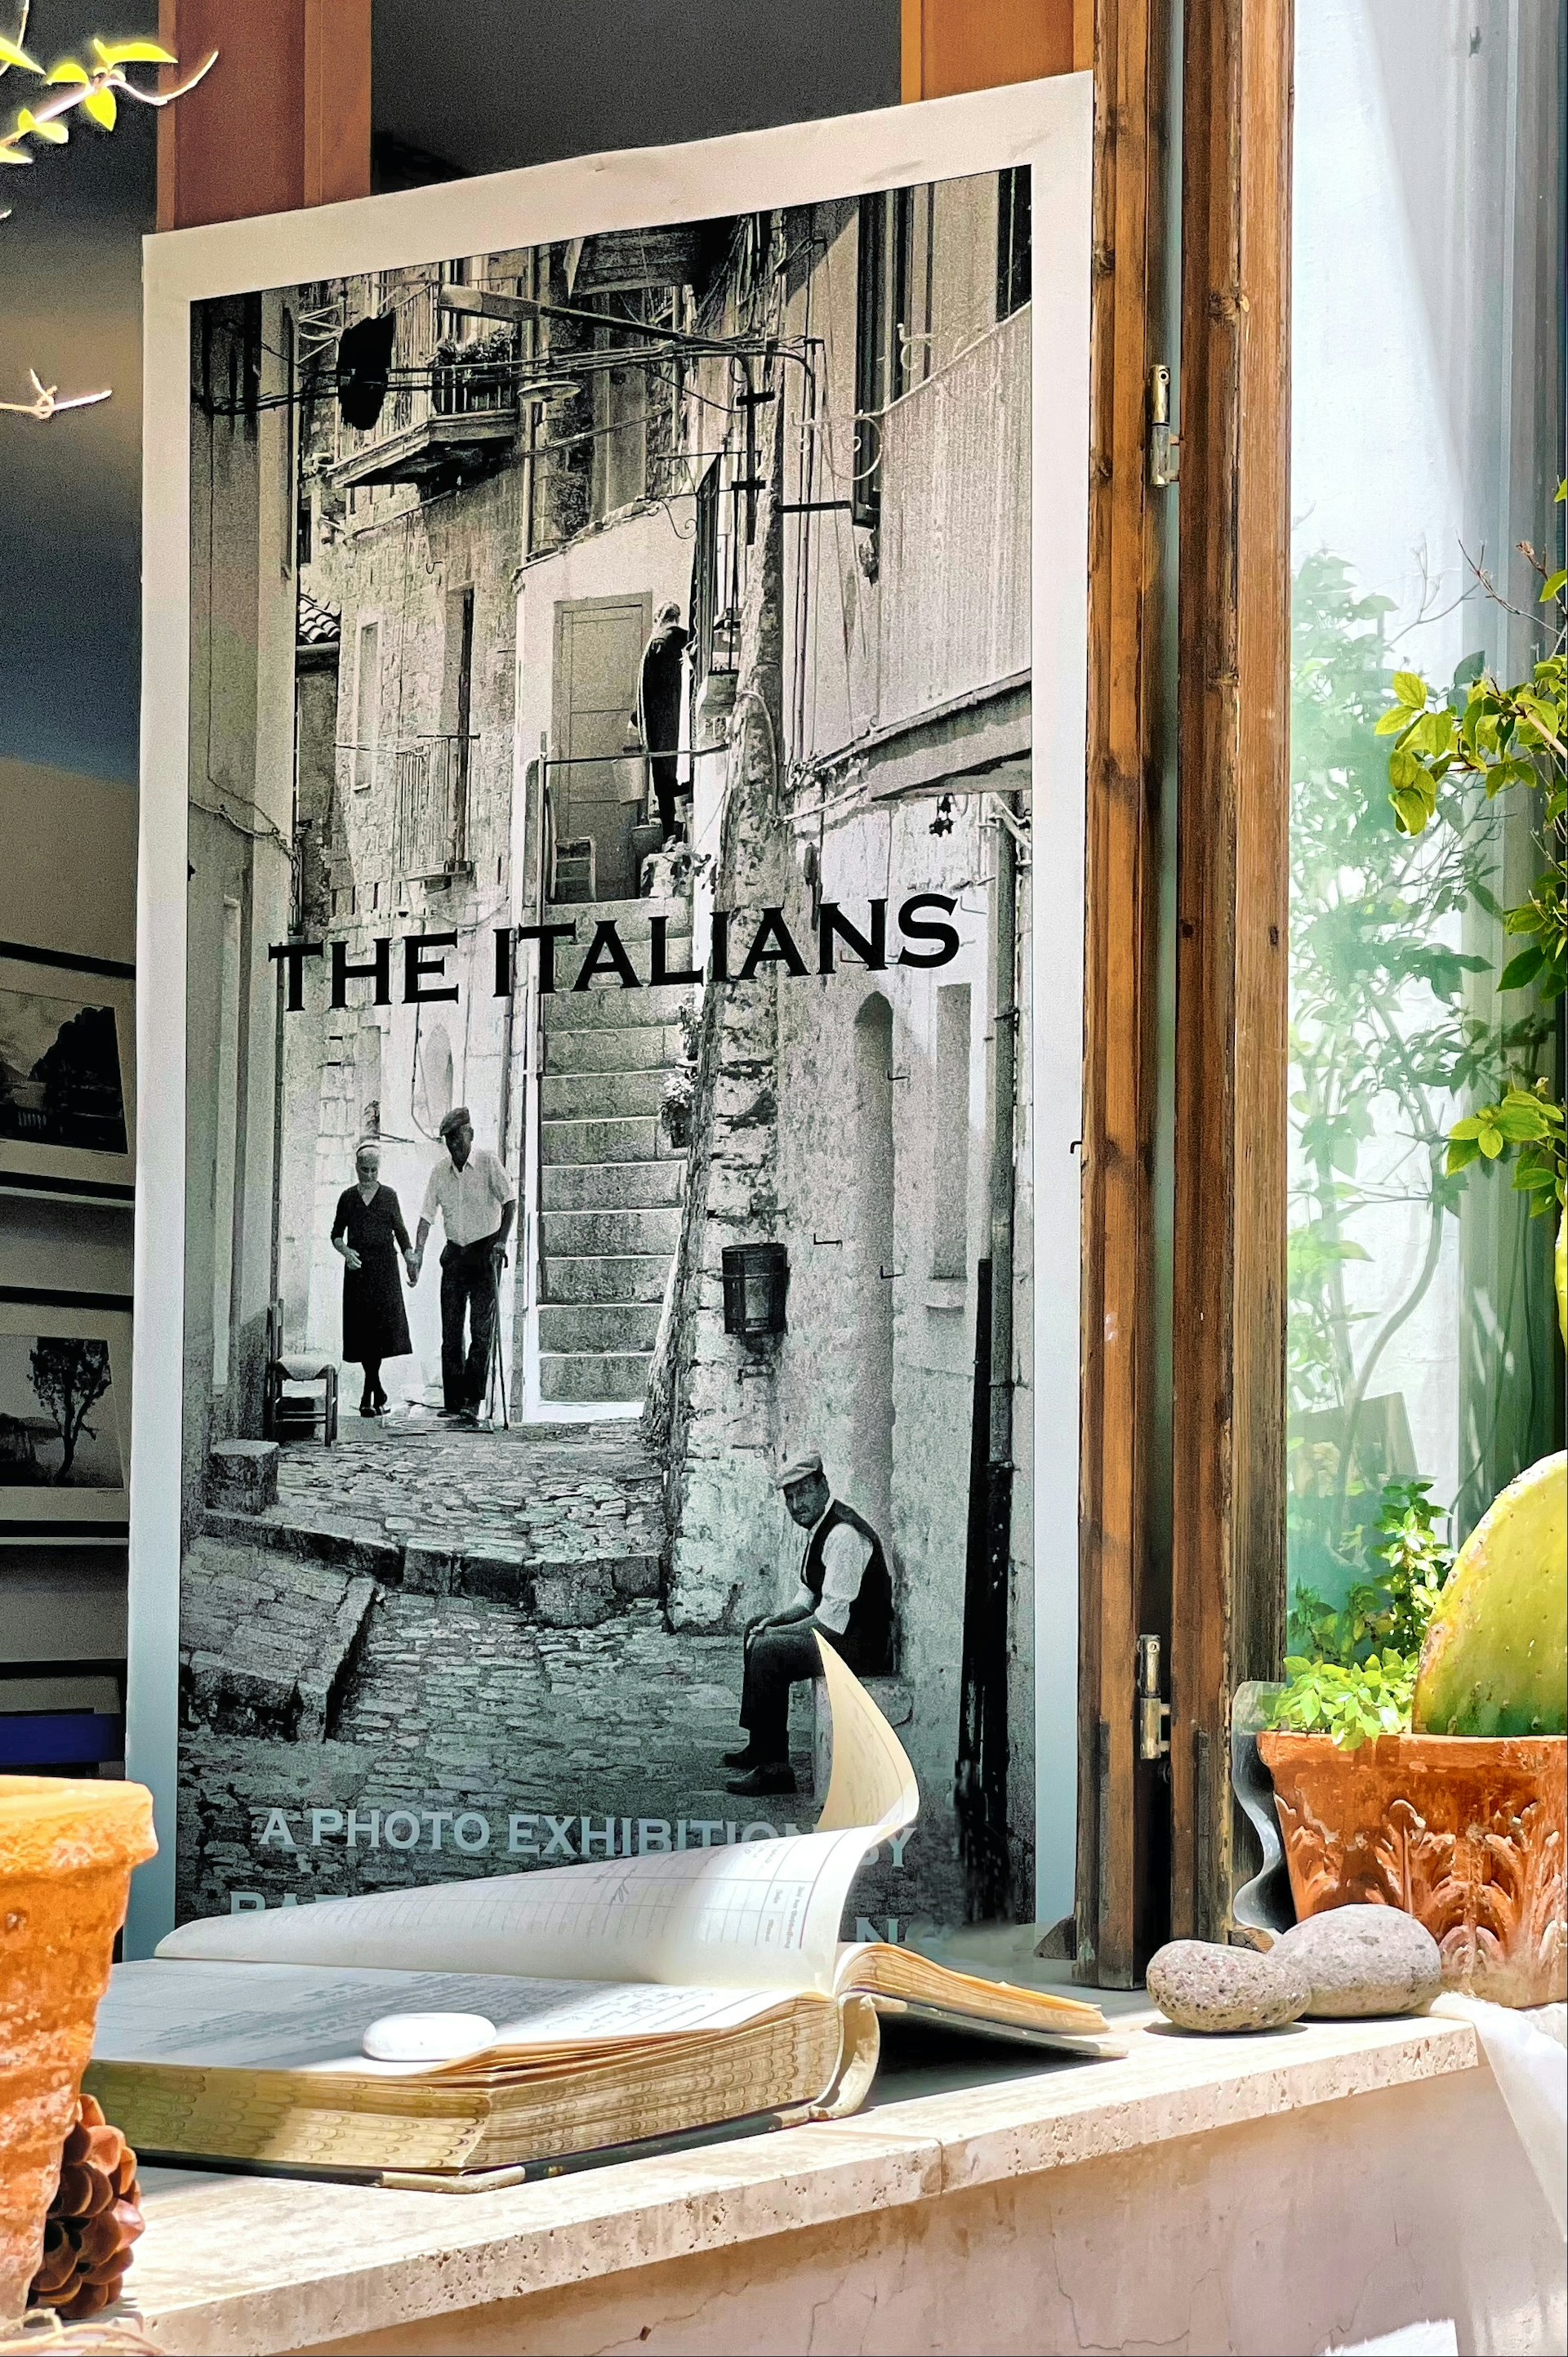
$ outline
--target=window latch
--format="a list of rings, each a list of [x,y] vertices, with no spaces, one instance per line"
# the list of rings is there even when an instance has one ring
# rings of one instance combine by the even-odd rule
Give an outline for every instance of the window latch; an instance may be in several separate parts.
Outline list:
[[[1160,1697],[1162,1642],[1157,1635],[1143,1634],[1136,1639],[1136,1752],[1139,1761],[1154,1761],[1170,1753],[1170,1706]]]
[[[1167,365],[1159,362],[1152,368],[1150,385],[1149,480],[1155,488],[1173,487],[1179,481],[1180,437],[1173,429],[1170,419],[1171,371]]]

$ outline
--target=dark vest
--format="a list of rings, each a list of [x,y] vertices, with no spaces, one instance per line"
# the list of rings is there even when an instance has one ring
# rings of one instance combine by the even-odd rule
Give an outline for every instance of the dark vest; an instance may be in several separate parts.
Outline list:
[[[801,1582],[816,1600],[821,1600],[824,1580],[823,1555],[828,1534],[840,1523],[847,1524],[869,1542],[871,1551],[840,1645],[845,1662],[862,1676],[890,1675],[894,1663],[894,1611],[891,1577],[883,1546],[874,1528],[852,1508],[834,1498],[810,1536],[801,1568]]]

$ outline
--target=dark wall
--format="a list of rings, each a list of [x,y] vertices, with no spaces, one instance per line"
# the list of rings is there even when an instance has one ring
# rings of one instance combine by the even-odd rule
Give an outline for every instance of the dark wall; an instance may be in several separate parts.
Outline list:
[[[140,238],[155,222],[156,141],[151,113],[125,106],[112,137],[85,125],[28,171],[7,171],[0,195],[13,217],[0,224],[0,399],[25,397],[29,365],[65,392],[113,387],[112,402],[45,425],[0,414],[0,755],[128,780],[136,776],[139,675]],[[897,102],[899,89],[899,0],[375,0],[374,102],[381,185],[493,170],[607,148],[695,138]],[[44,63],[83,49],[93,32],[156,36],[156,0],[34,0],[27,46]],[[9,116],[27,91],[16,74],[0,77],[0,106]],[[0,0],[0,30],[15,32],[18,0]]]
[[[682,141],[896,103],[900,91],[900,0],[374,0],[374,112],[381,140],[477,171],[490,171],[609,149]]]
[[[0,414],[0,755],[128,780],[136,776],[139,656],[140,354],[140,238],[155,223],[156,139],[152,112],[124,105],[113,135],[82,122],[66,147],[46,150],[32,168],[5,171],[0,195],[12,218],[0,223],[0,400],[27,399],[29,366],[65,394],[113,387],[111,402],[43,424]],[[89,0],[35,0],[26,38],[29,53],[45,64],[84,52],[93,33],[156,37],[156,0],[123,0],[101,11]],[[8,123],[38,86],[14,71],[0,78],[0,110]],[[20,11],[15,0],[0,0],[0,29],[14,35]]]

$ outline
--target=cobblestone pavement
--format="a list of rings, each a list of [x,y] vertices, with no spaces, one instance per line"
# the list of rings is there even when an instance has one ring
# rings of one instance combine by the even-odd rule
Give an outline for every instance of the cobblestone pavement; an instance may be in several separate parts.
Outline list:
[[[484,1811],[647,1817],[736,1813],[723,1789],[722,1752],[738,1743],[741,1637],[672,1635],[655,1603],[636,1603],[615,1622],[599,1629],[555,1630],[521,1623],[509,1609],[481,1598],[386,1597],[377,1613],[353,1692],[338,1720],[339,1739],[374,1751],[378,1763],[373,1797],[387,1805],[467,1806]]]
[[[227,1639],[236,1684],[226,1724],[188,1723],[182,1736],[180,1913],[228,1912],[235,1890],[277,1903],[568,1862],[586,1855],[739,1839],[813,1824],[811,1689],[797,1688],[792,1734],[798,1796],[743,1803],[725,1792],[722,1753],[740,1744],[741,1633],[671,1631],[656,1597],[620,1580],[615,1611],[586,1625],[553,1625],[545,1613],[484,1591],[431,1592],[379,1579],[332,1684],[326,1740],[315,1712],[300,1715],[301,1740],[280,1739],[244,1708],[262,1631],[241,1621]],[[659,1471],[630,1419],[491,1435],[404,1420],[349,1428],[338,1447],[293,1443],[281,1453],[278,1503],[259,1519],[279,1527],[271,1545],[293,1551],[295,1533],[329,1533],[371,1548],[444,1549],[570,1566],[569,1583],[604,1577],[625,1556],[656,1563],[665,1534]],[[867,1870],[851,1913],[881,1919],[934,1910],[941,1836]],[[230,1567],[261,1602],[276,1558],[252,1546]],[[226,1562],[248,1517],[226,1516],[200,1549]]]
[[[334,1533],[352,1538],[544,1562],[575,1563],[624,1555],[660,1555],[666,1539],[659,1470],[631,1419],[485,1432],[457,1428],[422,1415],[397,1415],[381,1421],[346,1418],[337,1446],[292,1441],[279,1453],[278,1503],[259,1518],[268,1523]]]
[[[738,1744],[741,1636],[671,1633],[654,1603],[641,1602],[600,1629],[542,1629],[485,1598],[423,1596],[383,1590],[377,1600],[332,1742],[290,1745],[187,1729],[183,1771],[182,1912],[227,1912],[235,1889],[274,1903],[567,1862],[605,1849],[719,1842],[811,1826],[817,1815],[811,1770],[812,1694],[798,1688],[792,1729],[799,1796],[745,1803],[725,1792],[722,1752]],[[933,1905],[917,1838],[899,1872],[886,1850],[858,1886],[854,1913],[909,1916]]]

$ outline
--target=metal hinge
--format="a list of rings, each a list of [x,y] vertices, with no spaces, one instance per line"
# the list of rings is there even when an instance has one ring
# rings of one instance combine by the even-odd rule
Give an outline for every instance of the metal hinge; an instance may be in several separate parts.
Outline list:
[[[1139,1761],[1155,1761],[1169,1753],[1170,1706],[1160,1697],[1162,1641],[1157,1635],[1143,1634],[1136,1639],[1136,1752]]]
[[[1173,430],[1170,419],[1171,371],[1167,365],[1159,362],[1152,368],[1150,385],[1150,425],[1149,477],[1152,486],[1163,488],[1175,486],[1179,480],[1179,436]]]

